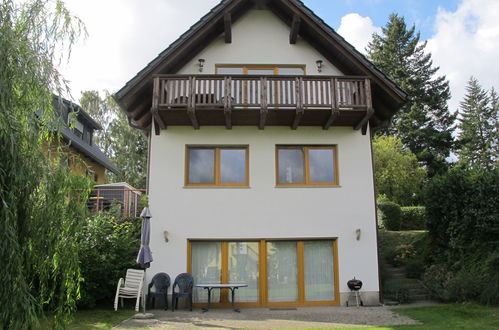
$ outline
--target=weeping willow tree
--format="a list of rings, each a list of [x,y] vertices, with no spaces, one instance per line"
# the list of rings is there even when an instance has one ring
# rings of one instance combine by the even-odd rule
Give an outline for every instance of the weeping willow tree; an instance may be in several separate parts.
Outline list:
[[[54,129],[55,113],[52,103],[52,93],[61,93],[65,88],[65,83],[56,68],[59,61],[64,60],[59,54],[68,54],[71,46],[84,29],[80,21],[72,16],[60,1],[40,0],[17,1],[3,0],[0,5],[0,259],[0,328],[5,329],[31,328],[44,313],[49,311],[53,317],[53,327],[61,327],[70,319],[79,291],[78,234],[85,212],[84,204],[87,185],[86,179],[73,176],[65,169],[58,166],[57,154],[49,157],[46,146],[56,144],[52,139],[58,139]]]

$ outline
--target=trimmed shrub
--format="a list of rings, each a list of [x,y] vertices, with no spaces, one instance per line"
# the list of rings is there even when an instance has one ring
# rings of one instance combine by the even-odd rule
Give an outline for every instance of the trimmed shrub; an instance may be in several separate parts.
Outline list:
[[[401,224],[401,209],[399,205],[393,202],[386,200],[387,201],[382,201],[378,203],[378,207],[381,213],[381,219],[383,227],[387,230],[396,231],[400,230]]]
[[[401,207],[401,230],[426,230],[426,210],[424,206],[411,206],[409,207]]]
[[[79,307],[89,308],[93,308],[100,302],[105,301],[109,302],[114,298],[117,282],[120,277],[124,277],[127,268],[136,268],[135,259],[137,255],[140,244],[140,238],[141,218],[120,218],[115,216],[110,213],[97,215],[87,220],[83,230],[80,242],[81,260],[80,266],[83,279],[81,286],[81,298],[79,302]]]

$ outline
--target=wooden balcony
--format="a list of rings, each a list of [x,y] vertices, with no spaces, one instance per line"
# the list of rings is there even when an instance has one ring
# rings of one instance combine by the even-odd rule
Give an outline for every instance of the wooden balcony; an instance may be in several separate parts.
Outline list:
[[[191,125],[196,129],[204,125],[224,125],[228,130],[234,125],[254,125],[262,129],[266,126],[290,126],[293,130],[300,126],[322,126],[325,130],[332,126],[351,126],[355,129],[365,128],[370,117],[373,113],[370,81],[367,77],[329,76],[262,76],[240,75],[227,76],[219,75],[158,75],[154,77],[152,107],[152,111],[156,125],[156,134],[170,125]]]

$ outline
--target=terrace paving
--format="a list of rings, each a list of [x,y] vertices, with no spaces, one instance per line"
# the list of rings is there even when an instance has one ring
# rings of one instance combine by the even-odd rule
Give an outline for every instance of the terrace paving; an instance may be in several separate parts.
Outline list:
[[[317,328],[379,326],[417,324],[417,321],[393,312],[391,307],[378,306],[374,307],[301,307],[289,309],[251,308],[242,308],[240,313],[234,312],[230,309],[212,308],[208,313],[202,313],[201,309],[195,309],[191,312],[187,310],[166,311],[162,310],[149,311],[155,316],[149,319],[129,318],[114,329],[122,329],[144,328],[159,329],[195,329],[199,328],[206,329],[272,329],[295,328]]]

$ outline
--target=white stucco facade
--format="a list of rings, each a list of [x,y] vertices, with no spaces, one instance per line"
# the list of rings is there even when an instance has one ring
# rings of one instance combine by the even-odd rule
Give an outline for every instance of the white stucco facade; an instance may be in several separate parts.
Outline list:
[[[338,239],[339,290],[344,304],[345,297],[349,292],[346,282],[355,276],[365,282],[362,288],[364,303],[377,303],[379,293],[374,192],[370,137],[348,127],[331,127],[328,131],[318,127],[299,127],[296,131],[286,127],[267,127],[263,130],[253,127],[234,126],[231,130],[220,127],[201,127],[198,131],[190,127],[170,126],[159,135],[152,133],[150,147],[149,198],[152,215],[151,246],[154,260],[148,273],[148,281],[156,272],[166,272],[173,277],[187,270],[187,239],[261,239],[284,238],[292,239],[325,238]],[[178,74],[199,74],[197,58],[206,60],[203,73],[214,74],[215,64],[287,64],[306,65],[307,74],[317,74],[316,60],[324,60],[322,75],[342,75],[340,71],[324,59],[322,55],[300,38],[296,45],[289,45],[289,27],[267,10],[252,10],[232,25],[232,44],[225,44],[222,36],[207,47],[181,70]],[[228,145],[249,146],[249,187],[240,188],[204,187],[185,187],[186,145],[224,146]],[[339,183],[338,187],[276,187],[276,145],[337,145]],[[361,234],[358,240],[356,232],[359,228]],[[168,234],[168,243],[164,236],[165,230]]]

